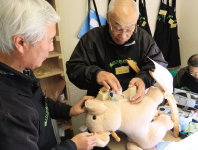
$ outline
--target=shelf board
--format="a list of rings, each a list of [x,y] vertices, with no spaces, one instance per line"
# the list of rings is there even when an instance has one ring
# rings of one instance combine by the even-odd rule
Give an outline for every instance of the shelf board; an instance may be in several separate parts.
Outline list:
[[[60,60],[62,58],[62,54],[56,51],[52,51],[51,53],[50,51],[48,58],[59,57]]]
[[[66,99],[61,101],[59,101],[68,105],[69,105],[69,101]]]
[[[67,129],[73,130],[72,124],[69,122],[67,123],[65,123],[64,126],[64,130],[69,130]]]
[[[56,36],[56,41],[60,41],[60,37],[58,36]]]
[[[52,76],[61,74],[61,76],[64,76],[64,71],[59,68],[52,68],[54,69],[50,69],[49,72],[49,73],[43,75],[37,76],[35,77],[40,78],[44,78]]]

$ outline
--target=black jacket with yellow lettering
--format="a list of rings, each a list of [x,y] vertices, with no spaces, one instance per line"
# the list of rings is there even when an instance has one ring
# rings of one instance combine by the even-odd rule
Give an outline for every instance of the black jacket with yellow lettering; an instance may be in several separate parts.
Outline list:
[[[127,58],[133,57],[133,52],[124,53],[125,50],[130,51],[129,48],[132,51],[132,47],[136,46],[135,50],[136,55],[139,56],[139,62],[138,67],[140,68],[140,72],[136,74],[131,74],[131,79],[123,77],[120,82],[122,87],[125,86],[125,91],[128,85],[124,85],[122,82],[129,84],[130,80],[134,77],[139,77],[144,81],[146,88],[147,88],[154,84],[154,79],[150,75],[148,71],[154,68],[154,64],[146,57],[148,56],[156,62],[165,67],[168,65],[164,58],[162,53],[151,36],[144,30],[138,27],[137,28],[137,32],[133,34],[129,40],[125,44],[121,45],[117,45],[112,39],[109,33],[109,28],[108,23],[107,25],[95,28],[89,31],[85,34],[82,37],[79,41],[72,54],[69,61],[67,61],[66,66],[67,70],[67,74],[71,82],[75,84],[79,88],[88,90],[88,95],[96,96],[101,86],[97,84],[96,78],[99,71],[105,70],[107,63],[106,65],[107,60],[111,57],[117,57],[113,52],[119,52],[119,54],[122,59],[121,61],[124,62],[124,59],[129,59]],[[112,53],[107,53],[110,49]],[[119,57],[114,59],[119,61]],[[119,66],[126,65],[126,61],[125,64],[122,64]],[[110,72],[115,75],[114,71]],[[128,56],[128,53],[130,53],[131,56]]]
[[[57,144],[52,125],[51,118],[56,119],[70,119],[69,114],[71,108],[72,107],[59,102],[56,102],[49,98],[45,98],[40,87],[39,83],[40,79],[35,78],[31,70],[24,72],[25,74],[19,72],[0,62],[0,140],[0,149],[5,150],[50,150],[48,149],[57,150],[76,150],[77,148],[74,142],[69,139],[63,142],[59,146]]]

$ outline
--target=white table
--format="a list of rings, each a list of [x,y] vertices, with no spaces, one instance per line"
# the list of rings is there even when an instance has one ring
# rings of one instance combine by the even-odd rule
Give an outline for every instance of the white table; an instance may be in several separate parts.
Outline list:
[[[107,146],[112,150],[127,150],[126,147],[126,145],[128,141],[127,142],[127,137],[124,133],[120,132],[116,132],[120,138],[122,140],[119,142],[115,141],[115,139],[111,136],[110,142],[109,142]],[[176,138],[174,136],[172,131],[168,131],[163,140],[166,141],[173,141],[177,142],[181,141],[181,138],[180,137]],[[155,148],[151,149],[149,150],[155,150]]]

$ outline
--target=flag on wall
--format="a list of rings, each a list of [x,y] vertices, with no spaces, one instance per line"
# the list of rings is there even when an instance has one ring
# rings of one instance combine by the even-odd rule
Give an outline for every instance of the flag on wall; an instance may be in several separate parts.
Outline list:
[[[99,27],[98,18],[97,20],[96,12],[92,9],[90,9],[90,21],[88,24],[88,15],[86,18],[84,22],[78,35],[79,39],[80,38],[89,30],[89,26],[90,26],[90,30],[96,27]],[[106,23],[106,18],[99,14],[99,18],[100,18],[101,25],[105,25]]]

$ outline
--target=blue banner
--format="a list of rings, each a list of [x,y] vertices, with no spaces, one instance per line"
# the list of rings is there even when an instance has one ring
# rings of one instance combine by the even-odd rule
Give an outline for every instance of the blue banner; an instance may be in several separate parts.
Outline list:
[[[78,37],[81,38],[89,29],[89,24],[90,26],[90,30],[96,27],[99,27],[99,24],[97,18],[96,12],[92,9],[90,9],[90,23],[88,23],[88,15],[86,18],[82,27],[81,28],[80,33],[79,31]],[[106,18],[105,18],[99,14],[99,18],[100,18],[101,25],[105,25],[106,23]]]

